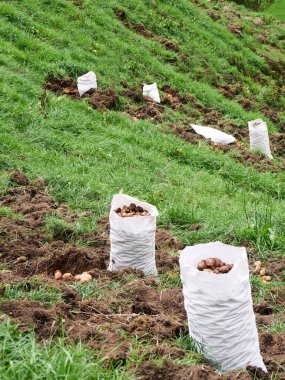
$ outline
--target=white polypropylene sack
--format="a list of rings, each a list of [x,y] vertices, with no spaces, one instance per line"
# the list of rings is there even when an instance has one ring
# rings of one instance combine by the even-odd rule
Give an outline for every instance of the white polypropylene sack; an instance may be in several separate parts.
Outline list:
[[[160,97],[157,86],[157,83],[155,83],[148,85],[144,84],[143,87],[143,96],[146,96],[152,99],[154,102],[159,103],[160,103]]]
[[[234,136],[225,133],[216,129],[209,127],[195,125],[191,125],[191,126],[195,131],[197,134],[201,135],[207,139],[211,139],[212,142],[215,142],[221,144],[227,144],[234,143],[236,140]]]
[[[158,211],[156,207],[150,204],[138,200],[138,199],[122,194],[117,194],[113,196],[109,218],[110,222],[110,238],[111,246],[109,270],[114,271],[126,268],[130,268],[142,270],[146,275],[157,275],[157,271],[155,261],[155,246],[156,218],[158,215]],[[114,210],[128,204],[133,203],[142,207],[151,214],[147,216],[120,217]]]
[[[250,141],[250,149],[253,150],[259,150],[267,156],[268,158],[273,159],[270,148],[269,138],[267,124],[261,119],[255,119],[257,120],[250,121],[248,122]]]
[[[206,359],[223,371],[245,368],[249,365],[259,367],[267,371],[260,354],[259,343],[252,303],[247,254],[245,247],[234,247],[217,242],[186,247],[180,254],[180,266],[185,308],[187,313],[190,336],[203,345]],[[210,257],[216,257],[227,263],[234,264],[230,272],[221,275],[200,271],[196,268],[199,262]]]
[[[77,82],[79,94],[81,96],[89,90],[92,89],[97,89],[97,81],[96,74],[92,71],[89,72],[77,78]]]

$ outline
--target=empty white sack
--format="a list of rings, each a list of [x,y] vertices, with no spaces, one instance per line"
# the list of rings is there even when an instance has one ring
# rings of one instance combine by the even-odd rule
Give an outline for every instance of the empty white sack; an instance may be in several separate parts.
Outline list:
[[[156,219],[158,215],[158,211],[156,207],[124,194],[115,194],[113,197],[109,216],[110,224],[110,242],[111,244],[110,259],[108,270],[115,271],[126,268],[130,268],[142,270],[146,275],[157,275],[155,259],[155,245],[156,223]],[[114,210],[124,205],[128,205],[134,202],[137,206],[141,206],[149,212],[150,216],[142,216],[122,217],[117,214]]]
[[[185,308],[187,313],[190,336],[204,347],[205,358],[222,371],[232,370],[245,368],[249,365],[259,367],[266,371],[260,352],[258,336],[252,302],[247,253],[245,247],[236,247],[216,242],[186,247],[180,254],[180,266]],[[210,257],[216,257],[229,264],[234,264],[232,269],[227,274],[215,274],[198,270],[197,266],[200,261]]]
[[[227,144],[234,143],[236,140],[234,136],[228,134],[213,128],[209,127],[195,125],[191,125],[191,126],[195,131],[197,134],[201,135],[207,139],[209,139],[213,142],[221,144]]]
[[[143,96],[146,96],[152,99],[154,102],[159,103],[160,103],[160,97],[157,86],[157,83],[155,83],[148,85],[144,84],[143,87]]]
[[[248,122],[249,131],[250,143],[250,149],[253,150],[259,150],[268,157],[268,158],[273,159],[273,157],[271,153],[270,146],[268,130],[266,122],[265,122],[261,119],[257,119]]]
[[[77,78],[77,84],[80,97],[81,96],[89,90],[92,89],[97,89],[97,81],[96,74],[92,71],[89,72]]]

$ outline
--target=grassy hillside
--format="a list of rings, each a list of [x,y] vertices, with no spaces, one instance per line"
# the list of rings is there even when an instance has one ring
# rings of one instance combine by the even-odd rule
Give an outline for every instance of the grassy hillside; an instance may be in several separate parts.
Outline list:
[[[283,1],[281,0],[276,0],[266,11],[267,13],[272,15],[281,20],[285,21],[285,5]]]
[[[0,80],[1,123],[0,138],[0,187],[3,200],[13,184],[10,179],[12,171],[19,169],[31,179],[43,176],[50,194],[60,204],[66,204],[75,212],[91,211],[91,215],[73,221],[69,241],[86,246],[90,243],[80,237],[98,229],[97,221],[108,214],[112,195],[120,191],[155,204],[159,210],[159,228],[167,229],[185,245],[218,240],[232,244],[248,244],[256,259],[284,261],[284,247],[285,177],[284,173],[285,91],[284,73],[285,29],[283,22],[272,22],[272,17],[250,12],[229,2],[196,0],[167,1],[145,0],[132,1],[70,0],[27,1],[0,2],[1,25]],[[5,379],[74,379],[82,370],[81,379],[118,379],[137,378],[137,367],[146,360],[143,353],[149,342],[133,342],[133,352],[121,367],[81,344],[77,347],[61,338],[56,344],[36,345],[34,334],[23,335],[7,322],[1,325],[1,351],[8,359],[0,364]],[[101,110],[90,105],[87,98],[79,100],[51,91],[46,84],[52,76],[76,78],[90,70],[96,71],[99,89],[105,90],[111,87],[116,100],[110,109]],[[270,130],[274,160],[270,162],[260,155],[248,155],[247,121],[259,117],[266,120]],[[236,135],[240,143],[227,151],[194,136],[189,127],[190,123],[214,126]],[[139,93],[141,83],[158,83],[163,102],[161,106],[151,106],[129,93]],[[261,302],[285,281],[282,270],[269,285],[253,278],[254,296]],[[274,317],[268,327],[260,326],[260,331],[284,333],[283,309],[275,298]],[[201,360],[191,349],[180,359],[173,359],[180,365],[198,364]],[[50,238],[62,222],[48,217],[41,230]],[[171,274],[161,275],[162,289],[170,287]],[[158,364],[172,355],[163,353],[155,359]],[[6,259],[3,269],[10,270],[14,264]],[[188,228],[197,223],[203,227],[196,231]],[[175,266],[174,276],[177,282],[179,271]],[[273,371],[276,377],[283,365]],[[5,218],[12,216],[4,210]],[[21,368],[30,368],[24,374]],[[51,363],[47,372],[46,362]]]

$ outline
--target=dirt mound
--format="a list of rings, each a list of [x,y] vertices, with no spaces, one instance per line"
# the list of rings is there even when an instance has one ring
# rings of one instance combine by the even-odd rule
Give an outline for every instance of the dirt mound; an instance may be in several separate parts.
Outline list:
[[[284,333],[274,334],[264,333],[259,336],[260,342],[261,352],[265,359],[266,360],[273,360],[284,366],[285,362],[285,333],[283,332]]]
[[[73,79],[69,77],[61,77],[49,76],[45,85],[45,89],[47,89],[56,93],[61,94],[68,95],[74,99],[79,100],[83,98],[88,98],[90,106],[103,111],[107,110],[116,109],[118,106],[118,97],[115,91],[115,87],[111,86],[110,88],[104,89],[91,89],[86,92],[81,98],[77,88],[77,83]]]
[[[29,184],[29,180],[23,173],[18,170],[17,170],[13,172],[11,178],[12,181],[19,185],[27,185]]]
[[[179,92],[172,88],[168,85],[164,85],[161,90],[165,93],[163,97],[162,96],[161,104],[162,104],[170,106],[173,110],[180,110],[185,104],[193,102],[193,98],[190,94],[186,94],[182,95]]]
[[[56,270],[60,269],[63,273],[68,272],[74,275],[97,268],[100,269],[107,269],[106,259],[108,261],[108,255],[104,251],[100,252],[97,250],[91,249],[83,249],[77,248],[75,244],[68,246],[62,246],[54,247],[47,256],[33,264],[35,268],[30,268],[30,271],[34,273],[40,273],[44,272],[52,276]]]
[[[229,372],[226,374],[221,376],[216,370],[211,367],[206,365],[201,366],[183,366],[172,361],[168,359],[163,362],[162,365],[156,365],[152,363],[146,362],[142,363],[139,369],[138,374],[138,380],[158,380],[156,379],[165,380],[183,380],[187,379],[196,380],[221,380],[219,379],[228,380],[251,380],[252,378],[250,374],[245,372]]]
[[[163,107],[161,105],[154,103],[148,102],[148,103],[141,106],[137,108],[138,107],[133,107],[129,106],[126,111],[133,119],[133,120],[144,119],[149,119],[153,121],[158,122],[162,121],[163,117],[162,115],[163,111]]]

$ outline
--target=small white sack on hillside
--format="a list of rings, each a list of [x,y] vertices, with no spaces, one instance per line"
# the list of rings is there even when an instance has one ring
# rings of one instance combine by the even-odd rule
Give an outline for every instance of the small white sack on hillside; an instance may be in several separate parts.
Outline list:
[[[201,244],[185,248],[180,255],[180,266],[185,308],[187,313],[190,336],[203,346],[206,359],[222,371],[232,370],[245,368],[249,365],[258,367],[267,372],[260,353],[258,336],[252,302],[247,253],[245,247],[236,247],[217,242]],[[217,274],[200,271],[196,268],[199,262],[210,257],[216,257],[229,264],[234,264],[233,268],[226,274]]]
[[[250,149],[253,150],[259,150],[268,157],[268,158],[273,159],[273,157],[271,153],[270,146],[268,130],[266,122],[265,122],[261,119],[257,119],[248,122],[250,141]]]
[[[79,94],[81,96],[89,90],[92,89],[97,89],[97,81],[96,74],[92,71],[89,72],[77,78],[77,82]]]
[[[157,86],[157,83],[155,83],[148,85],[144,84],[143,87],[143,96],[146,96],[152,99],[154,102],[159,103],[160,103],[160,97]]]
[[[213,128],[209,127],[195,125],[191,125],[191,126],[197,134],[201,135],[207,139],[209,139],[213,142],[221,144],[230,144],[235,142],[236,140],[234,136],[228,134]]]
[[[110,241],[111,245],[110,258],[110,262],[108,270],[115,271],[126,268],[130,268],[142,270],[147,275],[157,275],[155,259],[155,245],[156,223],[156,217],[159,215],[156,207],[124,194],[115,194],[113,197],[109,216],[110,224]],[[124,205],[128,205],[134,202],[137,206],[141,206],[151,214],[147,216],[120,217],[114,210]]]

